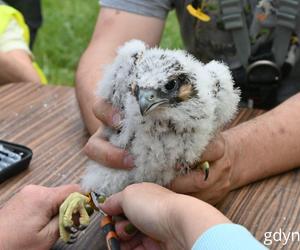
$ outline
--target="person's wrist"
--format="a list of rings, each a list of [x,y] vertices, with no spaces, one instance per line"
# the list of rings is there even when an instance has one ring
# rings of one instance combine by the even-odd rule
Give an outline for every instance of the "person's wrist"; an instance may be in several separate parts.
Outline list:
[[[177,194],[174,193],[167,203],[167,210],[166,208],[167,213],[166,218],[167,216],[167,223],[165,224],[169,225],[169,235],[171,240],[172,238],[172,241],[176,240],[176,244],[177,248],[175,249],[189,249],[188,246],[190,245],[189,241],[190,240],[186,238],[185,230],[185,226],[183,222],[187,221],[189,219],[185,217],[189,216],[188,215],[185,210],[184,207],[185,202],[183,198],[184,198],[183,195]]]
[[[209,204],[190,196],[177,194],[172,205],[173,209],[172,209],[170,214],[171,224],[171,228],[173,232],[173,237],[178,240],[180,240],[179,244],[181,244],[182,249],[191,249],[197,239],[206,231],[210,228],[218,224],[231,223],[223,214]]]
[[[229,186],[230,191],[234,190],[246,184],[244,182],[245,176],[248,173],[242,169],[247,165],[247,161],[243,152],[245,147],[244,143],[248,136],[245,136],[243,128],[240,130],[241,125],[222,132],[225,142],[226,154],[227,159],[231,165],[231,169],[230,182]]]
[[[237,159],[238,155],[238,148],[236,148],[236,142],[235,133],[232,133],[231,130],[228,130],[221,133],[221,134],[224,140],[224,148],[225,150],[224,155],[223,164],[228,164],[230,167],[230,172],[228,180],[228,190],[231,191],[234,189],[237,184],[238,179],[237,179],[235,174],[236,170],[235,166],[236,166]]]

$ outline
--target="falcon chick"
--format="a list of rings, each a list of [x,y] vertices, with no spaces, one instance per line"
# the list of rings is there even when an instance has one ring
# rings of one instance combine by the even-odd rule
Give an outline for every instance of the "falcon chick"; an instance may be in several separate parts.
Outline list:
[[[152,182],[162,185],[168,184],[178,173],[175,166],[182,166],[181,173],[200,160],[201,154],[218,129],[231,119],[236,111],[239,100],[239,91],[233,87],[234,84],[228,67],[218,61],[213,61],[205,65],[186,52],[180,50],[174,51],[155,48],[148,48],[142,41],[132,40],[119,49],[115,61],[106,69],[97,94],[109,102],[120,111],[123,118],[121,128],[117,131],[107,129],[105,133],[110,142],[115,146],[125,149],[134,157],[135,167],[131,171],[114,169],[103,166],[93,161],[89,162],[86,175],[82,178],[82,186],[85,191],[91,191],[108,196],[123,189],[130,184],[140,182]]]
[[[131,170],[118,170],[104,166],[94,161],[89,161],[87,171],[82,180],[81,186],[85,192],[95,192],[101,195],[108,196],[121,190],[131,183],[144,182],[152,182],[162,185],[166,185],[179,174],[188,172],[191,166],[201,160],[200,156],[209,142],[220,128],[231,119],[236,111],[239,100],[239,90],[233,88],[234,84],[228,67],[222,63],[213,61],[205,65],[186,52],[180,50],[174,51],[155,48],[148,48],[142,41],[132,40],[119,49],[114,62],[106,68],[98,91],[99,95],[119,110],[123,119],[118,131],[108,128],[104,131],[106,136],[113,145],[125,149],[134,157],[135,167]],[[84,207],[89,201],[88,197],[77,193],[70,195],[60,207],[60,236],[65,241],[72,241],[68,228],[73,228],[72,214],[80,212],[80,225],[87,226],[89,222],[89,217]],[[174,166],[182,166],[180,171]]]
[[[207,145],[219,129],[232,118],[236,111],[239,100],[239,90],[233,88],[234,84],[228,67],[222,63],[213,61],[205,65],[186,52],[180,50],[174,51],[155,48],[148,48],[142,41],[132,40],[119,49],[115,61],[106,69],[97,94],[104,98],[119,110],[123,119],[118,131],[109,128],[105,129],[105,135],[113,145],[127,150],[134,158],[135,167],[131,170],[118,170],[104,166],[94,161],[89,161],[87,171],[82,179],[81,186],[85,192],[94,192],[101,195],[108,196],[121,190],[131,183],[142,182],[153,182],[165,186],[180,173],[187,173],[191,165],[201,161],[200,157]],[[67,242],[73,242],[75,238],[70,233],[70,229],[74,227],[73,214],[78,212],[80,216],[79,221],[81,226],[87,226],[89,222],[89,216],[86,210],[86,204],[90,204],[90,198],[78,193],[72,193],[60,207],[59,224],[61,238]],[[180,166],[181,172],[175,167]]]

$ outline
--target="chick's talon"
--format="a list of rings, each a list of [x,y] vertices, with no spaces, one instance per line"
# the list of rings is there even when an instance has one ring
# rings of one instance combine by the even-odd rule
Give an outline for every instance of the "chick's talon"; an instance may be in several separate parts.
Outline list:
[[[201,168],[205,174],[204,180],[205,182],[208,178],[209,174],[209,170],[210,166],[208,161],[206,161],[201,164]]]
[[[87,227],[90,221],[88,213],[86,209],[90,200],[89,197],[76,192],[71,194],[70,194],[60,207],[59,214],[59,224],[60,238],[65,242],[73,242],[74,238],[72,236],[72,230],[74,233],[74,229],[79,229]],[[77,223],[75,221],[73,216],[79,213],[79,219]]]

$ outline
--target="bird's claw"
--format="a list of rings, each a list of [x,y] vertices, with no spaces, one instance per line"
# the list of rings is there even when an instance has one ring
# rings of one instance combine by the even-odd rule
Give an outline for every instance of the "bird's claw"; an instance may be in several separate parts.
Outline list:
[[[201,167],[201,168],[205,174],[205,176],[204,180],[205,182],[208,178],[209,174],[209,170],[210,166],[208,161],[206,161],[202,163],[200,167]]]
[[[68,196],[67,198],[60,207],[59,214],[59,224],[60,238],[65,242],[71,244],[75,242],[77,238],[78,234],[78,230],[82,230],[86,228],[90,221],[89,215],[90,209],[88,209],[89,205],[90,198],[86,196],[76,192]],[[75,216],[79,216],[79,218]]]

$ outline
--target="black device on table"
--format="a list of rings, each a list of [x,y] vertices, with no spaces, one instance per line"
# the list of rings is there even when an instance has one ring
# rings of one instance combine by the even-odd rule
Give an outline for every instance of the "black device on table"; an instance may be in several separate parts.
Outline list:
[[[8,178],[17,174],[28,167],[32,157],[32,150],[22,145],[17,144],[6,141],[0,140],[0,183],[1,183],[8,179]]]

